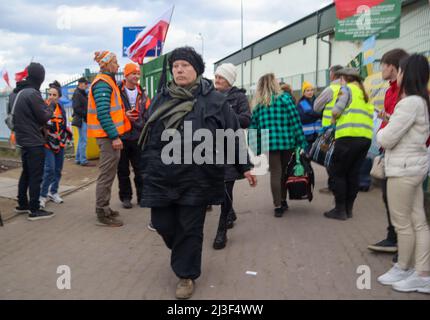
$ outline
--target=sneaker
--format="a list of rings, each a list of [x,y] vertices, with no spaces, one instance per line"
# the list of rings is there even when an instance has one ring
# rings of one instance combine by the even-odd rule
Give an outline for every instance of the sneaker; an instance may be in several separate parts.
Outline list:
[[[395,253],[397,252],[397,244],[387,239],[385,239],[373,245],[369,245],[367,248],[370,250],[378,252]]]
[[[82,163],[79,165],[86,167],[96,167],[96,164],[94,164],[89,162],[85,162],[87,163]]]
[[[274,209],[274,213],[275,211],[274,215],[275,217],[279,217],[278,218],[283,216],[284,210],[282,207],[278,207]]]
[[[151,231],[156,232],[157,231],[154,227],[151,221],[147,226],[147,228]]]
[[[130,200],[131,199],[124,199],[122,202],[122,207],[126,209],[131,209],[133,206]]]
[[[177,285],[176,292],[176,298],[179,299],[189,299],[192,295],[194,291],[194,281],[190,279],[180,279]]]
[[[123,222],[122,221],[111,216],[106,216],[102,217],[98,217],[98,221],[97,221],[96,225],[101,226],[115,227],[119,227],[123,226]]]
[[[64,202],[63,200],[58,193],[52,194],[49,193],[48,196],[48,198],[54,202],[54,203],[59,204]]]
[[[44,197],[40,196],[39,198],[39,202],[40,208],[44,208],[46,207],[46,203],[50,200],[46,197]]]
[[[55,216],[55,213],[41,209],[38,210],[33,212],[31,212],[28,216],[28,220],[33,221],[39,220],[53,218],[51,217]]]
[[[288,207],[287,201],[282,201],[281,204],[281,208],[285,211],[287,211],[289,209],[289,205]]]
[[[97,221],[96,225],[100,226],[119,227],[123,226],[123,222],[114,216],[116,212],[109,208],[107,209],[100,208],[96,208],[97,220]]]
[[[414,273],[414,269],[406,270],[401,269],[398,265],[397,262],[389,271],[377,278],[378,282],[384,285],[392,285],[395,283],[405,279],[412,275]]]
[[[426,293],[430,294],[430,277],[423,277],[419,276],[417,272],[414,272],[412,275],[407,278],[397,282],[392,285],[392,288],[397,291],[404,292],[413,292],[417,291],[422,293]]]
[[[115,218],[119,217],[120,215],[121,214],[117,211],[113,210],[110,208],[109,209],[109,216]]]
[[[342,211],[335,208],[329,211],[324,213],[324,216],[327,218],[333,219],[340,220],[344,221],[347,220],[347,215],[346,211]]]
[[[30,207],[25,207],[17,206],[16,208],[15,206],[14,213],[21,214],[30,214],[31,212],[29,208]]]

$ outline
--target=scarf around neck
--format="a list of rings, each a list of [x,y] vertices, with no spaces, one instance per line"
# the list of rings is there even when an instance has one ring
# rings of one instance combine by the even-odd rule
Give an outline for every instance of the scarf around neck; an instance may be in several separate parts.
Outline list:
[[[138,142],[142,150],[147,142],[149,126],[158,121],[163,121],[164,129],[177,129],[186,115],[192,111],[197,100],[195,94],[200,87],[201,79],[200,75],[193,84],[186,88],[178,86],[174,81],[170,82],[167,86],[167,90],[171,98],[163,104],[159,106],[149,118],[145,124]]]

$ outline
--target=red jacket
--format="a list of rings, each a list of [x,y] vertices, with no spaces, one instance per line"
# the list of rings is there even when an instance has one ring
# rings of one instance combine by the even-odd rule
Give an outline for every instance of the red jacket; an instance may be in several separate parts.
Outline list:
[[[384,108],[385,112],[389,115],[392,115],[394,111],[396,105],[398,101],[399,91],[399,87],[397,86],[397,82],[395,79],[394,81],[390,81],[390,86],[387,90],[385,95],[384,104]],[[381,124],[380,129],[384,128],[388,123],[388,121],[383,121]]]

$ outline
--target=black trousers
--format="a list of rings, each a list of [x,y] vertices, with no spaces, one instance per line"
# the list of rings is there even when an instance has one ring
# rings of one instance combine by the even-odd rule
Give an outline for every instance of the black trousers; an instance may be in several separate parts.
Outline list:
[[[123,140],[123,148],[121,151],[121,155],[117,171],[118,175],[119,187],[119,197],[121,201],[127,200],[131,200],[133,193],[130,178],[130,163],[132,167],[134,174],[134,183],[135,185],[138,203],[140,203],[141,197],[142,196],[143,180],[140,167],[140,149],[137,141],[133,141]]]
[[[236,181],[226,181],[225,184],[224,197],[224,201],[221,205],[221,212],[219,220],[218,229],[218,231],[227,230],[227,223],[228,215],[230,211],[233,211],[233,190],[235,182]]]
[[[24,147],[21,149],[22,171],[18,185],[18,202],[19,206],[24,208],[28,207],[33,212],[40,208],[39,198],[41,185],[44,171],[45,153],[43,145],[36,147]],[[28,200],[27,191],[29,192],[30,201]]]
[[[360,169],[369,149],[372,141],[369,139],[358,137],[346,137],[342,138],[336,139],[335,146],[330,167],[330,174],[333,179],[335,200],[337,205],[343,205],[347,202],[354,202],[355,199],[359,190],[359,185]]]
[[[397,243],[397,235],[394,226],[392,225],[389,208],[388,206],[387,193],[387,179],[382,180],[382,191],[383,201],[385,205],[386,209],[387,216],[388,222],[387,233],[387,237],[386,239],[394,243]]]
[[[202,248],[203,242],[203,231],[206,214],[206,205],[200,206],[186,206],[174,204],[166,207],[155,207],[151,209],[151,220],[154,227],[162,237],[166,245],[171,251],[171,267],[178,278],[189,279],[197,279],[201,273]]]

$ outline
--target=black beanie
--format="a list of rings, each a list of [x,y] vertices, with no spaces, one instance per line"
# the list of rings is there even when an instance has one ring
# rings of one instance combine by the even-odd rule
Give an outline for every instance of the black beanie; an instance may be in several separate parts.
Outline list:
[[[45,78],[45,70],[43,66],[39,63],[32,62],[27,68],[27,70],[28,74],[27,79],[33,82],[40,87],[40,85],[44,82]]]
[[[196,72],[198,76],[203,74],[205,69],[205,65],[201,56],[201,55],[196,52],[194,48],[190,47],[181,47],[174,50],[173,50],[169,57],[169,64],[170,70],[172,73],[173,67],[173,63],[178,60],[184,60],[188,62],[192,65]]]

